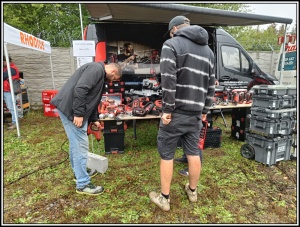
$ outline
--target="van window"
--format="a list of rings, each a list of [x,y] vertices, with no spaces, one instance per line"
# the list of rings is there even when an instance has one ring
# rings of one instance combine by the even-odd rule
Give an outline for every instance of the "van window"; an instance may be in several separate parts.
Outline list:
[[[241,54],[239,49],[235,47],[227,46],[223,45],[221,48],[222,59],[225,70],[226,69],[241,73],[248,73],[249,71],[249,62],[242,52]]]

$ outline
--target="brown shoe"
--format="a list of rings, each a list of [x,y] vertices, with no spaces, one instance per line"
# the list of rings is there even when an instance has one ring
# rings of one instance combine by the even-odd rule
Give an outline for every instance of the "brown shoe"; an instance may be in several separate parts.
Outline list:
[[[10,130],[16,129],[16,124],[13,124],[6,129]]]

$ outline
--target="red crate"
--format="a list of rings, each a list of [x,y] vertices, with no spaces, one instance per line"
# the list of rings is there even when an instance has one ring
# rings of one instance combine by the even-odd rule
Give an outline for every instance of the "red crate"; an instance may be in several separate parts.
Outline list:
[[[58,93],[58,90],[43,90],[42,93],[42,102],[45,104],[50,104],[51,99]]]
[[[53,117],[59,117],[59,115],[57,111],[57,109],[54,105],[46,103],[44,103],[44,116]]]

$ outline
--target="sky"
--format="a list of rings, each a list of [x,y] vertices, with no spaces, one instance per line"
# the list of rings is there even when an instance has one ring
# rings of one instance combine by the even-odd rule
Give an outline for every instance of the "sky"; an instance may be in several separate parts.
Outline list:
[[[297,14],[297,9],[298,5],[294,2],[288,2],[284,4],[271,3],[265,4],[248,4],[248,5],[252,6],[248,8],[252,10],[252,13],[257,14],[271,16],[287,18],[289,18],[293,19],[292,25],[288,25],[289,28],[293,27],[296,23],[298,15]],[[259,27],[266,27],[269,25],[262,25]]]

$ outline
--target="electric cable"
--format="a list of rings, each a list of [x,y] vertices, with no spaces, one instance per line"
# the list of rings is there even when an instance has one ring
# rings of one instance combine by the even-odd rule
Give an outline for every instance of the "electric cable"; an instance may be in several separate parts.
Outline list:
[[[59,162],[54,164],[50,164],[49,166],[43,167],[39,167],[39,168],[28,173],[22,175],[17,179],[10,182],[5,185],[4,184],[4,189],[7,186],[12,184],[28,176],[41,170],[43,170],[47,168],[56,166],[65,162],[69,157],[70,156],[66,156],[68,157],[63,160]],[[66,143],[67,139],[62,143],[61,147],[61,151],[65,151],[63,149],[63,145]]]

